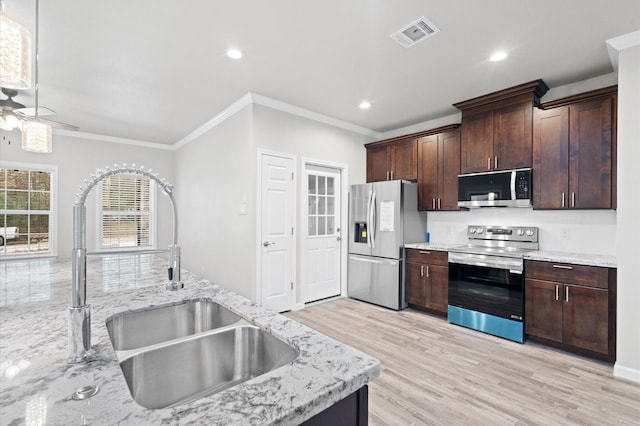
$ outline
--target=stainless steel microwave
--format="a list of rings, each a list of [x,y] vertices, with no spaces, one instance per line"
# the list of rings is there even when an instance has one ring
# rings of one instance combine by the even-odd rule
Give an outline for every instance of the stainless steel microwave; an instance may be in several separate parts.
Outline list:
[[[514,170],[458,175],[458,206],[466,208],[489,207],[532,207],[531,199],[532,195],[531,186],[531,176],[532,172],[531,168],[523,168]]]

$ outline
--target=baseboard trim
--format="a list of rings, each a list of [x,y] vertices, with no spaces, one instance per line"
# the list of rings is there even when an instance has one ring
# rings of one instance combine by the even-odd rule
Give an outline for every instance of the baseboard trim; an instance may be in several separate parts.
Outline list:
[[[618,361],[614,366],[613,374],[615,378],[623,379],[637,383],[640,383],[640,370],[635,369],[620,365]]]

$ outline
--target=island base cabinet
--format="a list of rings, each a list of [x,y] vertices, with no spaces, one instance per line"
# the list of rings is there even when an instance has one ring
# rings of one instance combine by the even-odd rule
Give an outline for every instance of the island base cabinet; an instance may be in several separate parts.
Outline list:
[[[308,426],[364,426],[368,425],[368,386],[365,386],[304,422],[301,425]]]

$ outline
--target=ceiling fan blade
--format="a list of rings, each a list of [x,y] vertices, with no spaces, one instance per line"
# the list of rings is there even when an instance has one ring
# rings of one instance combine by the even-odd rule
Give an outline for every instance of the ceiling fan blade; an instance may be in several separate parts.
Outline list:
[[[32,107],[23,108],[15,109],[14,112],[19,115],[23,117],[35,117],[36,113],[36,108]],[[56,112],[46,107],[38,107],[38,116],[43,116],[52,115]]]
[[[78,131],[80,127],[73,125],[56,121],[52,120],[39,118],[38,122],[39,121],[50,125],[53,127],[68,130],[74,131]]]

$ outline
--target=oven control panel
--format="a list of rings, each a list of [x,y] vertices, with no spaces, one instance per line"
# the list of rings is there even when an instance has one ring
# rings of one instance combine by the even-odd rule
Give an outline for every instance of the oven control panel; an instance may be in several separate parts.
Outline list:
[[[538,227],[522,226],[508,226],[486,225],[469,225],[468,228],[467,235],[469,239],[474,239],[506,241],[538,242]]]

